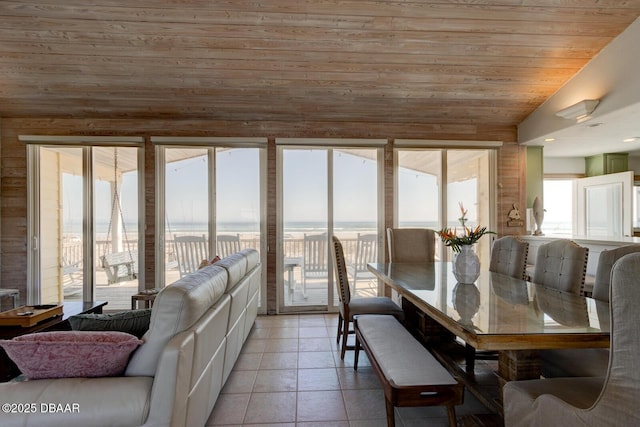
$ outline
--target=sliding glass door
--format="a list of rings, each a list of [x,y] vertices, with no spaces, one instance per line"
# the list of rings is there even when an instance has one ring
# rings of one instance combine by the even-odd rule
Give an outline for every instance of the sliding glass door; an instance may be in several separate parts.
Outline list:
[[[351,149],[333,149],[333,203],[334,235],[340,239],[343,246],[352,297],[378,296],[378,282],[368,270],[366,264],[370,262],[377,262],[380,256],[384,256],[383,235],[380,231],[382,220],[379,204],[380,184],[379,175],[378,150],[374,148],[355,148]],[[337,292],[334,300],[337,305]]]
[[[396,150],[396,225],[400,227],[425,227],[437,230],[444,226],[460,228],[460,203],[468,212],[467,226],[474,227],[480,224],[491,228],[491,206],[493,198],[492,185],[492,171],[496,169],[491,167],[492,150],[416,148],[400,148]],[[475,247],[478,254],[483,262],[488,262],[491,239],[482,239]],[[451,253],[437,240],[436,258],[444,260],[451,259]]]
[[[280,186],[281,226],[279,230],[279,282],[280,308],[281,312],[307,310],[332,310],[337,307],[338,297],[334,280],[330,241],[332,236],[338,237],[343,244],[351,289],[354,295],[378,295],[377,282],[366,269],[366,263],[377,261],[381,242],[379,201],[381,192],[380,169],[379,159],[381,150],[377,148],[339,148],[296,146],[280,146],[278,152],[278,160],[282,167]]]
[[[217,140],[217,144],[207,145],[158,145],[159,158],[163,159],[162,168],[164,172],[161,178],[163,199],[158,202],[158,214],[163,225],[162,253],[163,278],[164,285],[168,285],[198,269],[202,263],[210,262],[215,256],[224,257],[246,248],[253,248],[264,254],[262,237],[265,186],[263,176],[266,170],[264,149],[248,146],[236,147]]]
[[[489,150],[472,150],[446,150],[446,157],[446,202],[446,222],[449,227],[460,227],[461,205],[468,212],[466,226],[473,228],[479,225],[491,227],[491,200],[492,200]],[[491,239],[484,237],[474,247],[482,263],[488,266],[490,255]]]
[[[437,229],[439,225],[440,212],[442,157],[441,150],[397,150],[397,164],[396,173],[397,179],[396,226],[405,228],[420,227]]]
[[[37,262],[37,271],[40,277],[39,298],[42,303],[60,302],[82,296],[85,272],[83,220],[84,193],[83,188],[83,149],[74,147],[57,148],[53,147],[40,147],[37,152],[38,160],[37,164],[42,166],[39,170],[39,194],[37,200],[39,207],[35,221],[40,226],[34,237],[38,240],[39,258]],[[87,271],[89,277],[91,272]]]
[[[282,162],[282,240],[282,266],[286,276],[283,292],[285,306],[306,306],[327,309],[329,295],[329,227],[328,206],[327,199],[329,192],[328,172],[329,154],[327,149],[286,149],[281,152]]]
[[[61,141],[60,145],[29,145],[30,182],[29,189],[29,236],[32,249],[29,253],[30,279],[29,300],[33,303],[57,303],[69,301],[107,301],[109,310],[130,309],[130,296],[138,292],[140,272],[139,265],[139,187],[138,160],[139,148],[130,146],[108,146],[107,140],[98,146]]]
[[[215,149],[209,148],[164,148],[165,162],[165,185],[164,194],[165,208],[159,212],[164,218],[164,273],[164,284],[168,285],[198,269],[201,262],[212,258],[209,242],[212,231],[209,220],[212,206],[212,170],[211,166]]]

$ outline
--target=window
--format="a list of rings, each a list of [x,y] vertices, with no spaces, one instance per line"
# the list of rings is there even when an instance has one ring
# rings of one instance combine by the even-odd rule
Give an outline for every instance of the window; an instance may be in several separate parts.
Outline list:
[[[544,179],[543,183],[544,205],[545,211],[544,215],[543,230],[545,234],[562,235],[570,236],[573,232],[573,179]]]

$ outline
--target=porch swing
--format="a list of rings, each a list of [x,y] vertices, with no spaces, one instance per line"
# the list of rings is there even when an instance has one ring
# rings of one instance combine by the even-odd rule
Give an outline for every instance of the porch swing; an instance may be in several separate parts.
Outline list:
[[[135,280],[138,275],[138,255],[137,250],[131,250],[131,246],[127,234],[118,188],[118,149],[114,147],[114,184],[111,214],[104,246],[104,254],[100,258],[102,267],[106,273],[108,285],[126,281]],[[113,223],[116,213],[116,208],[119,216],[122,227],[122,233],[127,250],[118,252],[108,251],[108,246],[110,242],[110,237],[112,233]]]

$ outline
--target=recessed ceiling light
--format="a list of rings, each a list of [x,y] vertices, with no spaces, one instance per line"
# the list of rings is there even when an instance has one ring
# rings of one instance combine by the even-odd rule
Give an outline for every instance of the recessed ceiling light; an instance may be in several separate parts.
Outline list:
[[[627,138],[623,139],[623,142],[634,142],[639,138],[637,137],[629,137],[631,138]]]
[[[544,142],[554,142],[555,140],[555,138],[546,138],[545,137]]]

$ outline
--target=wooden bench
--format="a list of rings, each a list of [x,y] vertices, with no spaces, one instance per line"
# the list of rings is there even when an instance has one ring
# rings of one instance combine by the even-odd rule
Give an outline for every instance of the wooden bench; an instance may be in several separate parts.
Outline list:
[[[455,406],[463,403],[464,385],[450,374],[436,359],[433,355],[414,338],[395,317],[388,315],[361,315],[356,317],[354,324],[356,343],[354,359],[354,369],[357,370],[360,347],[364,349],[383,386],[386,403],[387,426],[395,427],[394,407],[435,406],[446,406],[450,427],[457,426]]]

